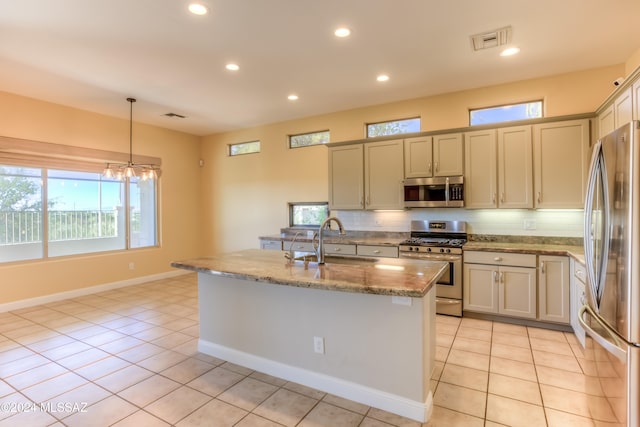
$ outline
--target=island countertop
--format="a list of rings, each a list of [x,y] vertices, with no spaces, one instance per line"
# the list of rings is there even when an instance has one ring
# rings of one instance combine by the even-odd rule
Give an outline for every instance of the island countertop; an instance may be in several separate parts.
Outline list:
[[[219,255],[172,262],[170,266],[196,272],[281,285],[357,293],[413,297],[424,297],[448,266],[447,262],[403,259],[399,258],[350,258],[342,261],[329,257],[324,265],[319,265],[313,262],[306,264],[301,261],[291,263],[283,257],[283,252],[253,249],[236,252],[224,253]]]

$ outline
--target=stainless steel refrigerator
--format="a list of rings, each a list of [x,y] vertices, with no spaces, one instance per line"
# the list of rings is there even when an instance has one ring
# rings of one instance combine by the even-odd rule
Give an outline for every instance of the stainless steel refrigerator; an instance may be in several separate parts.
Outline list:
[[[587,275],[587,300],[583,302],[579,320],[587,334],[583,365],[586,375],[596,378],[598,387],[591,391],[593,398],[588,399],[590,416],[606,425],[640,427],[640,201],[640,121],[632,121],[596,142],[593,148],[586,198],[584,244]]]

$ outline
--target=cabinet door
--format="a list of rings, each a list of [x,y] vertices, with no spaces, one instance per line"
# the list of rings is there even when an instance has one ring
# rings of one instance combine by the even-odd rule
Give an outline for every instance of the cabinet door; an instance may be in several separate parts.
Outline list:
[[[629,87],[618,96],[614,102],[614,113],[615,129],[631,121],[633,116],[632,89],[633,88]]]
[[[537,314],[536,287],[536,269],[532,268],[514,267],[509,267],[501,266],[498,274],[499,290],[499,313],[502,314],[517,317],[535,319]]]
[[[529,125],[507,128],[498,129],[498,207],[503,208],[533,208],[533,163],[531,129]]]
[[[534,191],[535,195],[534,208],[567,209],[583,209],[589,158],[589,119],[534,125]]]
[[[497,169],[496,165],[497,155],[497,143],[495,130],[484,130],[466,133],[464,138],[465,156],[465,192],[464,196],[465,202],[465,208],[472,209],[493,208],[497,208]]]
[[[404,174],[405,178],[412,178],[431,177],[433,173],[432,141],[432,137],[428,136],[426,137],[408,138],[404,140],[404,156],[405,160],[404,167]]]
[[[330,209],[362,209],[364,206],[364,178],[363,155],[363,144],[352,145],[335,147],[329,147],[329,203]]]
[[[461,133],[449,134],[433,136],[433,146],[434,176],[456,176],[463,175],[464,162],[463,161],[463,136]]]
[[[538,307],[539,309],[539,320],[549,321],[559,323],[570,324],[570,304],[569,261],[568,257],[558,256],[539,256],[539,275],[538,279],[539,295]]]
[[[365,144],[365,151],[364,163],[365,173],[365,209],[402,209],[404,204],[403,201],[403,190],[402,183],[404,174],[403,161],[403,140],[392,140]]]
[[[615,105],[611,104],[604,110],[598,116],[598,137],[600,138],[615,130],[614,106]]]
[[[497,280],[498,272],[498,267],[491,265],[464,263],[463,272],[463,309],[469,311],[492,313],[498,313],[498,284]]]

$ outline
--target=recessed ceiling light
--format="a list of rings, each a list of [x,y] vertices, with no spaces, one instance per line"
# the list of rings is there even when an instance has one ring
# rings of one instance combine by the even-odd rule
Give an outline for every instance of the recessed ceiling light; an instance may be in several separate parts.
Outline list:
[[[200,3],[192,3],[188,6],[188,10],[192,13],[196,15],[204,15],[208,13],[208,8],[204,5]]]
[[[389,80],[389,76],[385,74],[382,74],[377,76],[376,80],[380,82],[385,82]]]
[[[294,94],[290,94],[287,98],[292,101],[294,101],[299,99],[298,95]]]
[[[234,63],[230,63],[225,66],[225,67],[227,70],[234,71],[238,71],[240,66]]]
[[[500,53],[500,56],[511,56],[516,54],[520,52],[520,49],[516,47],[512,47],[504,50]]]
[[[337,29],[334,31],[335,36],[342,38],[350,36],[351,30],[345,27],[342,27]]]

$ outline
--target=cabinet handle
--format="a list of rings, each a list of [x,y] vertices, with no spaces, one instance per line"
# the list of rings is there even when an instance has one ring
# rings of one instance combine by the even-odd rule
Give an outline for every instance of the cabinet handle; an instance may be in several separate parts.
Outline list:
[[[435,172],[438,172],[439,170],[439,162],[436,162],[435,165]]]
[[[504,203],[504,192],[502,192],[500,196],[500,202],[503,203]]]
[[[500,262],[504,259],[501,257],[495,257],[494,260],[496,262]]]
[[[504,282],[504,272],[500,272],[499,277],[499,283],[503,284]]]
[[[430,161],[428,164],[428,171],[430,175],[432,172],[432,164]]]
[[[334,250],[336,252],[340,252],[341,250],[341,248],[337,247],[335,247]]]
[[[495,205],[496,199],[496,193],[494,192],[492,196],[492,203],[494,203]]]
[[[374,250],[373,252],[374,254],[378,254],[382,251],[378,250]]]
[[[493,271],[492,274],[493,282],[496,283],[497,283],[497,271]]]
[[[541,203],[541,192],[537,192],[537,203]]]
[[[545,263],[546,262],[542,261],[540,263],[541,274],[545,274]]]

